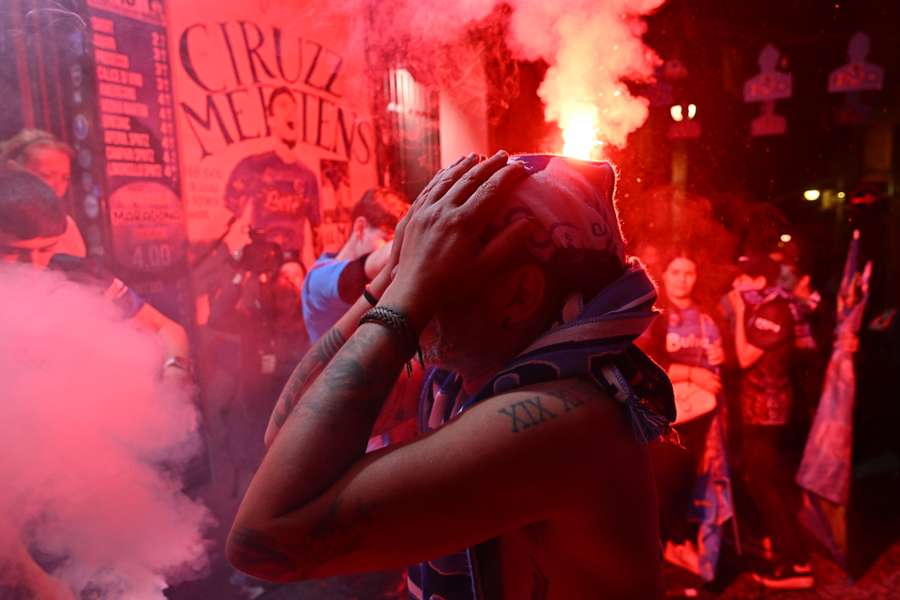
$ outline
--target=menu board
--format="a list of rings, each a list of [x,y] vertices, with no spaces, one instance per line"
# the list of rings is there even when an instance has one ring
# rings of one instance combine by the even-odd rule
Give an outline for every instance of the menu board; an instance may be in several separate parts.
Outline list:
[[[163,3],[155,0],[87,0],[89,54],[92,58],[93,112],[81,115],[81,125],[76,123],[76,138],[82,138],[94,156],[85,165],[88,178],[96,179],[108,216],[108,241],[106,251],[117,274],[150,301],[173,316],[184,317],[184,302],[187,297],[186,230],[180,183],[169,56]]]

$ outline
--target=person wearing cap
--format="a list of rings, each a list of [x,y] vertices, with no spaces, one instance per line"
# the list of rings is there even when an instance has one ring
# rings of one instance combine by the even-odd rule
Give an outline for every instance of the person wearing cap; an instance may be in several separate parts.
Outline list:
[[[638,263],[627,259],[613,201],[615,174],[611,166],[546,155],[509,158],[503,151],[482,162],[470,154],[432,178],[398,227],[391,259],[370,287],[378,306],[360,300],[337,325],[342,335],[329,341],[331,358],[316,378],[300,366],[283,393],[279,410],[288,409],[233,523],[225,553],[239,570],[267,580],[290,581],[410,565],[409,592],[414,598],[663,598],[656,499],[646,443],[666,433],[676,414],[667,375],[631,343],[654,319],[655,288]],[[366,441],[383,401],[408,362],[423,354],[433,366],[422,392],[420,436],[414,441],[365,455]],[[347,323],[362,311],[356,330]]]
[[[779,265],[766,254],[759,254],[741,258],[739,265],[741,271],[726,299],[733,315],[734,351],[739,369],[738,386],[742,470],[749,494],[760,511],[766,532],[774,542],[775,558],[765,570],[753,574],[755,579],[770,589],[801,589],[814,587],[814,580],[802,531],[796,517],[799,506],[799,489],[794,480],[798,462],[791,457],[788,427],[792,410],[791,355],[794,348],[795,324],[790,307],[791,295],[778,285]]]

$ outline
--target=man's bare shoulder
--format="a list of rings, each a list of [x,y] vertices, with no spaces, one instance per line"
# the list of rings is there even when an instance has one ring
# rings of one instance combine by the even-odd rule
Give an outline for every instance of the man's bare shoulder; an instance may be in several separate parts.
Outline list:
[[[578,380],[559,380],[524,387],[483,400],[460,419],[460,426],[468,419],[470,429],[468,438],[477,437],[476,446],[487,453],[497,452],[512,457],[528,457],[545,465],[548,469],[541,471],[543,477],[558,484],[567,479],[584,491],[584,461],[592,462],[591,479],[602,480],[616,469],[611,463],[610,456],[630,464],[641,459],[643,448],[636,440],[628,424],[623,407],[608,394],[591,383]]]
[[[508,566],[503,572],[504,587],[515,591],[510,597],[528,597],[533,568],[553,577],[554,598],[594,597],[600,589],[603,597],[658,597],[658,530],[656,526],[657,508],[646,448],[634,436],[622,405],[601,389],[582,380],[563,380],[528,386],[494,397],[479,405],[486,419],[496,419],[504,433],[495,436],[509,460],[504,464],[525,465],[518,477],[530,479],[529,494],[542,502],[542,518],[524,528],[508,531],[500,536],[504,564]],[[517,503],[526,496],[517,495]]]
[[[538,429],[561,428],[572,432],[582,428],[597,433],[597,427],[609,433],[625,433],[623,412],[620,405],[607,393],[595,385],[581,379],[567,379],[540,383],[522,387],[487,399],[476,408],[483,414],[495,414],[506,423],[510,433],[516,434]]]

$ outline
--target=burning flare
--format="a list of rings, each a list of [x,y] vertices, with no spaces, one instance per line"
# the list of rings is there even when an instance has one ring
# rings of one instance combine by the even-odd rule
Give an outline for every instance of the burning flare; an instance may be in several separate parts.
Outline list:
[[[602,142],[597,139],[598,126],[597,111],[596,107],[586,104],[580,104],[573,107],[570,112],[562,116],[561,121],[562,135],[564,143],[562,154],[575,158],[585,160],[594,160],[599,159],[600,150]]]
[[[604,150],[606,146],[625,147],[629,135],[643,125],[649,114],[649,100],[632,92],[627,82],[650,83],[661,60],[643,39],[648,27],[646,19],[664,4],[666,0],[567,0],[563,3],[539,0],[464,0],[457,2],[434,0],[379,0],[375,25],[367,29],[364,36],[369,46],[390,54],[396,52],[400,39],[407,59],[422,63],[421,71],[431,73],[443,91],[469,88],[460,85],[460,65],[442,71],[439,65],[472,63],[473,39],[505,31],[505,43],[512,59],[525,62],[544,61],[548,67],[537,93],[545,105],[544,120],[559,124],[565,143],[564,154],[585,159]],[[337,0],[327,5],[356,4],[357,0]],[[489,24],[499,16],[502,22]],[[501,5],[510,10],[495,10]]]

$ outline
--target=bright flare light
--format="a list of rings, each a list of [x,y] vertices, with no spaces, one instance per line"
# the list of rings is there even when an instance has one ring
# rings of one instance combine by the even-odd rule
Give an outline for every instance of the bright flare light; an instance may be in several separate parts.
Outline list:
[[[783,233],[785,234],[781,234],[780,238],[781,242],[785,243],[789,243],[792,239],[791,235],[787,233]]]
[[[694,119],[697,113],[697,106],[694,104],[689,104],[688,107],[688,119],[692,120],[693,119]]]
[[[674,105],[670,107],[670,114],[672,119],[677,122],[681,122],[684,119],[682,105]]]
[[[815,201],[819,199],[821,194],[820,190],[815,189],[804,190],[803,194],[804,198],[808,201]]]
[[[587,105],[582,105],[570,113],[565,120],[562,133],[564,143],[562,154],[571,157],[584,160],[593,160],[594,150],[602,144],[597,138],[597,111],[595,107]]]

